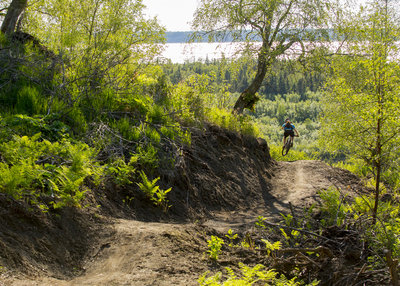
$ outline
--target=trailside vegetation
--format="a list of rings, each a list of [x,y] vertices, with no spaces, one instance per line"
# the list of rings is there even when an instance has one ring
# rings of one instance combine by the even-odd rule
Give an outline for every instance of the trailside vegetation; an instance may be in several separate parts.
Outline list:
[[[147,19],[143,13],[144,6],[141,0],[95,1],[31,1],[18,13],[19,25],[13,25],[9,32],[0,34],[0,111],[1,139],[0,190],[11,197],[47,211],[67,206],[82,207],[86,196],[92,189],[101,190],[112,184],[117,190],[124,189],[126,203],[142,198],[165,212],[169,209],[168,194],[174,190],[169,186],[158,186],[158,170],[172,168],[181,151],[182,145],[190,145],[191,137],[188,126],[201,126],[205,120],[251,136],[257,136],[259,131],[248,115],[234,116],[227,110],[225,105],[219,105],[219,92],[224,92],[224,87],[212,89],[208,75],[187,76],[181,83],[172,84],[160,66],[153,59],[161,50],[165,32],[155,19]],[[8,1],[1,4],[3,24],[8,15],[13,15],[15,1]]]
[[[330,150],[342,150],[354,158],[362,159],[369,171],[373,176],[375,192],[375,200],[372,212],[374,223],[376,219],[382,184],[386,176],[386,181],[398,182],[398,154],[400,103],[399,91],[400,81],[400,68],[397,61],[399,54],[398,46],[396,41],[399,36],[398,24],[396,20],[396,8],[389,5],[388,1],[375,1],[357,14],[351,16],[341,23],[340,30],[350,40],[343,48],[343,55],[334,56],[329,63],[329,78],[324,103],[323,129],[327,136],[321,137]]]
[[[325,191],[320,192],[321,204],[317,209],[317,205],[312,205],[301,212],[282,215],[282,220],[278,223],[273,223],[263,216],[259,216],[253,226],[246,233],[235,233],[231,230],[223,237],[217,237],[212,235],[209,241],[209,253],[218,249],[218,256],[211,259],[223,261],[228,257],[241,261],[245,259],[252,262],[250,267],[239,261],[237,267],[226,267],[221,271],[214,272],[208,271],[199,277],[198,282],[202,285],[218,286],[223,285],[252,285],[259,282],[269,285],[373,285],[398,285],[398,261],[400,244],[397,238],[400,233],[400,229],[397,224],[399,208],[388,202],[380,204],[377,219],[377,223],[371,226],[371,217],[365,215],[374,199],[373,195],[359,194],[352,198],[348,197],[343,190],[332,188]],[[326,263],[333,258],[337,263]]]

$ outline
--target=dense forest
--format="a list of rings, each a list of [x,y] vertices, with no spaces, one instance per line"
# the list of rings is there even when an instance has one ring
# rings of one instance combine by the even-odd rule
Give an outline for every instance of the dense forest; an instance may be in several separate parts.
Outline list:
[[[160,221],[182,222],[182,217],[174,221],[171,202],[176,196],[168,176],[189,152],[194,136],[198,141],[202,130],[224,130],[228,135],[218,139],[241,143],[252,137],[261,147],[266,145],[273,161],[321,160],[333,166],[344,168],[362,178],[364,189],[348,200],[343,189],[333,187],[320,193],[320,206],[313,205],[299,214],[283,214],[281,224],[268,223],[261,215],[254,227],[258,232],[254,241],[243,231],[241,243],[232,231],[223,236],[209,235],[203,261],[210,271],[199,276],[199,285],[252,285],[257,282],[270,283],[265,285],[385,285],[398,285],[398,260],[400,256],[399,197],[400,64],[398,58],[399,21],[395,2],[376,0],[357,10],[347,10],[329,1],[200,1],[194,17],[190,40],[231,40],[244,39],[245,47],[239,57],[178,64],[154,60],[166,41],[165,30],[157,21],[144,15],[144,4],[141,0],[47,1],[8,0],[0,2],[0,192],[2,200],[23,205],[27,211],[58,219],[62,210],[76,209],[82,211],[107,207],[93,204],[92,197],[123,197],[121,204],[132,212],[141,212]],[[333,255],[329,249],[340,248],[348,240],[361,249],[359,254],[346,253],[359,263],[345,275],[346,282],[323,281],[317,261]],[[294,147],[286,157],[281,156],[283,133],[280,126],[289,117],[301,135],[294,142]],[[224,275],[216,271],[225,268],[219,262],[224,243],[235,258],[235,268],[227,268]],[[320,27],[333,26],[342,43],[323,46],[331,40]],[[328,231],[348,235],[323,246],[318,239],[326,239]],[[6,265],[7,257],[0,252],[0,276],[8,271]],[[296,45],[302,48],[296,57],[286,55]],[[238,152],[244,156],[253,152],[255,144]],[[221,178],[233,177],[232,171],[221,172]],[[251,45],[255,37],[261,42],[257,49]],[[338,9],[337,18],[332,19],[331,9]],[[213,169],[203,163],[204,174]],[[243,264],[249,257],[251,265]]]

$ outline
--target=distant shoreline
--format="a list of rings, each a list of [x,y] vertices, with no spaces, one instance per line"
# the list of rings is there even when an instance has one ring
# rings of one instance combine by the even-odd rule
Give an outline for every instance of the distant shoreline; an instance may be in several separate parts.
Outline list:
[[[166,43],[170,44],[177,43],[187,43],[190,38],[190,37],[194,31],[169,31],[167,32],[166,33]],[[224,40],[218,41],[219,42],[217,43],[231,42],[233,41],[232,37],[227,35]],[[207,38],[208,37],[206,37],[201,40],[200,40],[196,42],[201,42],[205,43],[209,42]],[[213,41],[216,42],[218,42],[217,41]]]
[[[191,36],[195,31],[166,31],[166,43],[187,43]],[[239,42],[248,41],[250,36],[251,41],[258,42],[262,42],[261,37],[256,34],[251,34],[250,31],[242,31],[242,36],[240,40],[235,34],[235,41],[232,35],[228,33],[224,35],[224,39],[217,41],[212,41],[215,42],[223,43],[228,42]],[[331,40],[337,41],[338,39],[332,30],[328,29],[329,30],[315,30],[316,35],[320,34],[322,40],[326,35],[323,34],[328,33]],[[207,35],[200,40],[197,40],[197,42],[209,42]],[[303,35],[305,36],[304,40],[307,41],[307,35],[305,34]],[[301,33],[303,32],[298,32]]]
[[[166,33],[166,43],[187,43],[193,31],[169,31],[167,32]],[[202,42],[207,42],[206,38],[204,41],[204,38]]]

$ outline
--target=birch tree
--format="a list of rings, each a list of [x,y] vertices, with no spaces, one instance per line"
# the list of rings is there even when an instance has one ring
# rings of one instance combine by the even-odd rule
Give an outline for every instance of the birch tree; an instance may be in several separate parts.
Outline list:
[[[247,88],[240,95],[235,104],[234,109],[235,113],[242,113],[245,108],[253,109],[259,98],[256,94],[275,60],[279,57],[286,54],[293,46],[303,47],[304,53],[304,41],[315,41],[320,28],[327,28],[326,23],[328,12],[333,7],[328,0],[201,0],[199,7],[196,11],[192,25],[193,30],[200,31],[195,36],[202,36],[207,35],[209,40],[222,40],[228,36],[234,41],[244,41],[248,43],[255,41],[261,41],[261,45],[252,45],[251,51],[257,55],[257,71],[254,78]]]

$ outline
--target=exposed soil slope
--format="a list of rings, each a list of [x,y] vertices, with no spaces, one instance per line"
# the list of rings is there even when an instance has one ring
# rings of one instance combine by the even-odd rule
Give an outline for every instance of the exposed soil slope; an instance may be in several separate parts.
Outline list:
[[[361,189],[360,180],[349,172],[331,167],[319,161],[275,162],[270,158],[267,143],[263,140],[243,137],[216,127],[211,127],[206,130],[194,132],[192,146],[185,148],[174,169],[161,171],[164,186],[173,186],[170,198],[172,205],[169,218],[156,219],[152,215],[153,222],[144,221],[146,214],[153,211],[152,207],[130,210],[136,217],[127,214],[124,218],[109,215],[123,212],[122,204],[115,203],[115,212],[109,210],[121,194],[107,190],[108,200],[103,197],[93,199],[102,204],[100,209],[75,212],[69,210],[61,213],[52,222],[50,215],[34,214],[13,210],[13,205],[2,204],[0,214],[0,243],[2,247],[0,254],[0,265],[6,266],[0,274],[0,285],[193,285],[197,285],[196,279],[207,270],[215,270],[228,265],[234,265],[235,261],[222,261],[218,265],[210,264],[206,259],[207,241],[212,233],[223,237],[229,228],[243,231],[252,226],[259,215],[275,220],[283,213],[298,209],[318,202],[316,192],[334,186],[348,192]]]

